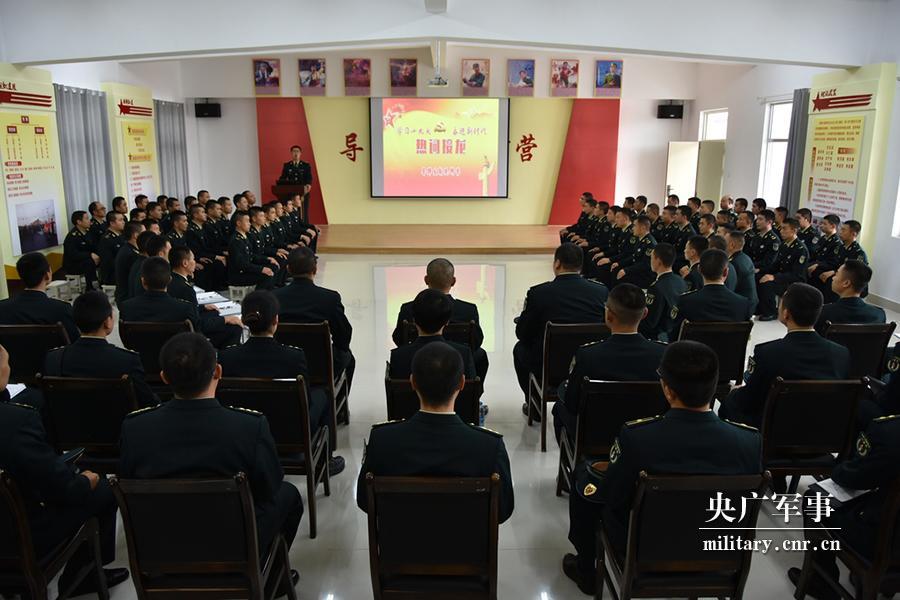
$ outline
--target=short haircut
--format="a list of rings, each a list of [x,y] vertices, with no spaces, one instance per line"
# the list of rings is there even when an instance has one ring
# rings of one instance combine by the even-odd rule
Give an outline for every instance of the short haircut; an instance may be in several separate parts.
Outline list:
[[[137,194],[135,197],[134,201],[136,205],[143,201],[148,199],[148,196],[144,194]]]
[[[845,225],[854,233],[858,235],[861,231],[861,225],[858,221],[854,220],[848,220],[844,221],[843,225]]]
[[[736,199],[735,198],[734,204],[735,202],[735,209],[739,205],[743,206],[743,210],[746,210],[748,203],[746,198],[741,197]],[[739,211],[737,212],[741,212],[743,211]]]
[[[170,242],[165,236],[159,235],[155,235],[154,237],[149,239],[146,244],[146,252],[149,257],[156,257]]]
[[[802,327],[813,327],[820,315],[823,304],[823,294],[813,286],[803,283],[794,283],[789,286],[781,298],[782,307],[788,311],[796,324]]]
[[[797,216],[801,216],[807,220],[811,221],[813,216],[811,210],[807,208],[800,208],[797,212]]]
[[[427,407],[444,405],[452,398],[458,387],[464,372],[463,360],[459,352],[449,345],[443,342],[433,342],[426,345],[415,354],[412,361],[411,372],[412,379],[418,391],[422,404]]]
[[[153,218],[147,217],[149,218],[146,218],[141,221],[145,227],[145,228],[149,229],[154,225],[159,225],[159,220]]]
[[[660,363],[659,372],[661,378],[668,388],[672,390],[680,402],[689,407],[696,408],[708,406],[713,397],[718,383],[719,373],[719,364],[717,355],[711,348],[701,342],[684,340],[671,343],[667,346]]]
[[[108,211],[105,217],[106,224],[111,224],[115,220],[121,217],[124,221],[124,215],[115,211]]]
[[[310,248],[301,246],[292,250],[288,257],[288,270],[291,276],[297,277],[311,274],[315,270],[317,262],[317,257]]]
[[[654,212],[658,214],[660,212],[660,208],[658,204],[654,203],[651,203],[646,205],[646,211],[649,213]]]
[[[676,213],[688,219],[693,215],[692,211],[690,207],[685,205],[686,206],[678,206],[676,209]]]
[[[168,198],[166,194],[159,194],[156,199],[156,203],[162,205],[166,203]]]
[[[137,242],[138,247],[139,251],[143,253],[147,253],[147,246],[150,241],[154,238],[158,237],[160,235],[148,230],[146,230],[138,235]]]
[[[710,213],[706,213],[708,214],[701,215],[700,220],[706,222],[709,226],[714,227],[716,226],[716,219],[714,215]]]
[[[94,212],[96,209],[101,207],[102,205],[99,201],[94,201],[89,204],[88,208],[88,212],[93,216]]]
[[[112,316],[112,307],[107,296],[103,291],[93,290],[85,293],[77,297],[73,303],[73,318],[79,331],[83,334],[97,331],[103,324],[106,319]]]
[[[183,245],[172,247],[169,253],[169,264],[173,269],[181,266],[181,263],[188,259],[192,252],[189,246]]]
[[[261,214],[265,214],[265,210],[263,208],[256,206],[251,206],[249,209],[248,213],[252,221],[256,216],[257,215]]]
[[[860,260],[853,259],[849,259],[839,268],[843,269],[845,277],[849,280],[853,289],[860,293],[871,280],[873,271],[870,267]]]
[[[194,204],[190,209],[190,215],[191,219],[196,219],[196,215],[202,211],[205,211],[205,206],[198,204]],[[174,215],[173,218],[174,220]]]
[[[295,149],[300,150],[302,153],[302,149],[301,146],[297,145],[292,145],[290,149],[292,151]]]
[[[175,203],[179,201],[180,200],[176,197],[169,197],[165,199],[165,204],[167,208],[171,208]]]
[[[727,209],[721,209],[716,212],[717,215],[720,215],[726,217],[730,219],[731,217],[732,211],[731,211]]]
[[[728,240],[741,250],[746,242],[746,236],[744,232],[737,231],[733,231],[728,234]]]
[[[569,270],[580,270],[583,265],[583,252],[580,247],[572,243],[562,243],[556,250],[554,254],[554,260],[559,261],[562,268]]]
[[[625,207],[621,207],[619,212],[624,213],[627,218],[632,222],[636,215],[636,213],[633,209]]]
[[[676,258],[676,248],[671,244],[663,242],[658,244],[653,251],[658,260],[666,267],[670,267],[673,265]]]
[[[162,207],[163,204],[157,201],[150,201],[146,206],[146,210],[148,214],[153,210],[158,207]]]
[[[160,367],[176,396],[182,398],[194,398],[208,387],[214,376],[217,363],[215,350],[212,345],[202,334],[191,332],[184,332],[174,336],[165,343],[160,351],[159,358]]]
[[[187,214],[184,211],[178,210],[171,212],[171,221],[173,222],[181,219],[182,218],[187,218]]]
[[[142,223],[135,221],[129,221],[125,223],[125,228],[123,232],[123,236],[127,241],[138,235],[144,231],[144,227]]]
[[[114,208],[126,202],[125,198],[121,196],[117,196],[112,199],[112,205]]]
[[[635,197],[635,201],[637,202],[641,202],[643,206],[647,206],[648,200],[646,196],[644,195],[639,195]]]
[[[205,203],[205,207],[207,211],[208,211],[216,206],[220,206],[220,202],[218,200],[214,199],[210,199]]]
[[[584,202],[587,206],[594,208],[597,204],[597,200],[593,198],[586,198],[585,197]]]
[[[130,210],[129,216],[130,220],[138,220],[138,216],[142,214],[146,215],[146,213],[145,209],[139,208],[134,208]]]
[[[699,235],[694,235],[687,240],[686,245],[692,249],[698,254],[702,254],[708,248],[709,244],[707,238]]]
[[[701,203],[701,199],[699,197],[693,196],[695,197],[689,197],[687,200],[687,204],[690,205],[694,205],[699,208],[699,207]]]
[[[828,214],[823,217],[823,220],[829,222],[837,228],[841,225],[841,221],[839,217],[834,214]]]
[[[152,290],[161,290],[167,288],[171,280],[171,272],[169,264],[164,258],[153,256],[144,261],[141,267],[141,278],[144,282],[146,288]]]
[[[800,228],[800,224],[798,220],[791,217],[783,219],[782,226],[786,226],[791,227],[798,231]]]
[[[415,323],[427,334],[434,334],[449,323],[452,312],[452,301],[450,297],[438,290],[430,289],[425,289],[418,294],[414,300],[412,306]]]
[[[704,280],[717,280],[722,278],[726,267],[728,264],[728,257],[726,253],[719,249],[707,249],[701,254],[699,268]]]
[[[752,201],[752,205],[760,207],[762,209],[766,209],[767,205],[766,200],[762,198],[756,198]]]
[[[605,201],[597,201],[597,206],[605,210],[606,211],[608,211],[610,207],[609,203]]]
[[[704,206],[708,207],[711,213],[715,211],[715,207],[716,205],[714,201],[710,200],[703,200],[701,203],[702,206]]]
[[[674,217],[677,212],[677,207],[669,205],[667,205],[662,209],[664,213],[665,212],[669,213]]]
[[[606,309],[615,314],[619,321],[627,325],[636,326],[643,317],[646,306],[646,297],[642,289],[633,284],[627,283],[623,283],[616,286],[610,291],[606,304]]]
[[[673,198],[676,203],[677,205],[680,201],[679,196],[676,194],[671,194],[669,195],[668,195],[667,199],[672,200]]]
[[[39,252],[31,252],[21,256],[16,263],[16,269],[19,276],[26,288],[33,288],[40,284],[47,272],[51,270],[48,260],[45,255]]]
[[[455,268],[451,261],[445,258],[435,258],[429,262],[426,268],[426,275],[433,284],[443,287],[450,287],[455,276]]]
[[[718,235],[713,235],[708,238],[708,249],[714,249],[723,251],[727,251],[727,243],[726,239],[722,236]]]
[[[727,223],[717,224],[717,228],[723,228],[728,232],[734,231],[736,228],[734,224],[730,222]]]
[[[636,218],[634,222],[635,224],[639,224],[649,229],[652,225],[651,221],[646,215],[641,215]]]
[[[780,206],[774,208],[774,212],[777,214],[785,215],[789,214],[787,208]]]
[[[765,210],[760,211],[757,217],[761,216],[769,223],[773,223],[775,219],[774,211],[767,209],[763,209]]]
[[[235,205],[237,205],[240,200],[246,197],[241,193],[238,193],[233,195],[232,200]]]
[[[198,198],[205,193],[205,194],[209,195],[209,191],[204,189],[202,189],[198,191],[196,196]]]
[[[77,210],[72,213],[71,218],[71,224],[74,225],[79,221],[81,221],[87,214],[87,212],[82,210]]]
[[[273,324],[280,311],[280,306],[278,301],[274,294],[269,291],[258,290],[250,293],[244,299],[241,304],[241,318],[244,325],[246,325],[252,334],[256,334],[265,333]]]

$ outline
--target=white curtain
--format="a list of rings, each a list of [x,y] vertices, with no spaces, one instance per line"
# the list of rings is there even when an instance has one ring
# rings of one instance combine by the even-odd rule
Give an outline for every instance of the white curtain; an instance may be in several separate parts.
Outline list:
[[[105,93],[98,91],[54,84],[57,106],[57,117],[62,171],[67,209],[70,215],[74,210],[86,210],[92,201],[100,201],[108,204],[114,196],[114,179]]]
[[[155,124],[160,174],[160,193],[181,198],[189,195],[188,186],[187,156],[185,130],[184,104],[158,100],[154,100]]]

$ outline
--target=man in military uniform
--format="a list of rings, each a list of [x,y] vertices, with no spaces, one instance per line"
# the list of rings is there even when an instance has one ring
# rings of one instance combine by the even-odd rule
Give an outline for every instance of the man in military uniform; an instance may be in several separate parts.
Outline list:
[[[560,385],[558,392],[559,400],[555,402],[552,411],[557,442],[564,433],[574,445],[581,388],[584,378],[608,381],[654,381],[658,378],[657,370],[666,345],[650,341],[638,333],[639,324],[648,312],[644,292],[638,287],[627,283],[616,286],[610,293],[605,306],[605,321],[609,327],[612,335],[606,340],[585,345],[577,350],[572,362],[568,379]]]
[[[474,340],[476,348],[472,352],[476,373],[481,380],[485,380],[489,365],[487,354],[482,347],[484,335],[480,325],[480,320],[477,306],[472,303],[453,297],[451,291],[456,282],[454,265],[448,260],[444,258],[436,258],[428,263],[424,280],[426,286],[430,289],[438,290],[450,297],[452,305],[449,323],[466,323],[475,322]],[[402,304],[398,314],[395,328],[392,334],[392,339],[397,346],[402,346],[405,334],[402,330],[402,321],[414,322],[413,300]]]
[[[240,318],[235,315],[224,317],[220,316],[216,308],[211,304],[199,306],[193,283],[193,273],[196,263],[192,252],[189,248],[181,246],[172,249],[169,254],[169,261],[171,268],[172,276],[167,288],[167,294],[173,298],[185,301],[195,306],[198,313],[198,330],[207,337],[215,347],[220,349],[240,343],[243,330]]]
[[[602,323],[604,318],[604,307],[608,294],[607,288],[599,283],[585,279],[579,273],[582,261],[582,250],[575,245],[566,243],[556,249],[553,262],[554,280],[531,287],[527,293],[521,314],[515,319],[517,341],[513,350],[513,361],[519,384],[527,400],[529,373],[541,375],[545,327],[548,322],[561,323]],[[527,412],[527,402],[523,406],[523,411]]]
[[[26,289],[13,297],[0,301],[0,324],[9,325],[42,324],[51,324],[62,323],[71,341],[76,340],[80,335],[73,317],[71,304],[47,296],[46,291],[52,279],[51,267],[45,255],[39,252],[32,252],[23,255],[16,261],[16,270]]]
[[[302,150],[298,144],[291,147],[291,161],[284,163],[281,175],[279,176],[278,183],[283,184],[304,185],[303,208],[303,219],[309,219],[309,194],[313,180],[311,167],[309,163],[301,160]]]
[[[616,554],[624,555],[630,513],[640,473],[665,474],[744,475],[761,473],[761,438],[758,432],[748,427],[724,421],[712,412],[710,405],[717,386],[719,369],[717,356],[709,347],[694,341],[679,341],[667,346],[659,367],[660,382],[670,408],[663,416],[651,416],[624,424],[611,450],[605,477],[599,485],[590,484],[570,494],[570,517],[569,538],[578,554],[567,554],[563,560],[563,570],[585,594],[594,594],[596,578],[596,532],[601,517]]]
[[[721,197],[719,205],[720,211],[724,211],[726,212],[731,223],[735,224],[737,217],[737,213],[735,209],[735,201],[731,196],[726,194]]]
[[[559,231],[560,237],[560,243],[567,241],[573,241],[574,237],[583,233],[584,228],[587,224],[588,219],[591,215],[591,211],[588,205],[587,201],[594,198],[590,192],[583,192],[579,197],[579,202],[581,211],[575,223]]]
[[[204,205],[205,209],[206,220],[202,226],[204,242],[206,247],[217,255],[224,257],[227,250],[228,242],[230,235],[226,237],[226,233],[223,229],[222,223],[226,221],[222,216],[222,208],[220,203],[216,200],[210,200]]]
[[[250,242],[247,236],[251,228],[249,215],[243,212],[234,219],[235,232],[230,242],[228,248],[227,272],[229,285],[241,286],[256,285],[257,289],[271,289],[274,285],[274,270],[277,266],[277,262],[273,259],[253,252]]]
[[[812,212],[807,208],[802,208],[797,211],[796,218],[800,226],[798,236],[802,242],[806,245],[811,263],[814,259],[816,250],[819,244],[820,238],[820,233],[812,224]]]
[[[463,359],[465,379],[474,379],[477,375],[470,347],[447,340],[443,337],[443,330],[450,321],[453,303],[449,296],[438,290],[426,289],[418,294],[412,303],[413,317],[418,335],[412,343],[399,346],[391,351],[389,365],[389,376],[393,379],[408,379],[412,371],[413,358],[420,349],[429,343],[440,342],[446,343],[457,351]]]
[[[106,478],[88,470],[79,471],[68,462],[66,456],[57,454],[49,440],[39,412],[30,406],[9,401],[8,385],[10,372],[8,352],[0,345],[0,392],[7,400],[0,401],[0,466],[16,484],[22,494],[33,545],[38,557],[49,556],[52,551],[68,540],[92,517],[98,520],[101,563],[108,564],[115,559],[116,537],[116,502]],[[58,590],[63,591],[70,587],[78,574],[93,558],[89,545],[83,544],[68,561],[58,581]],[[128,569],[103,569],[108,588],[128,580]],[[97,593],[98,586],[95,577],[89,576],[71,592],[71,596]]]
[[[680,203],[679,195],[675,194],[669,194],[667,197],[667,206],[678,207]]]
[[[587,272],[590,267],[588,263],[592,261],[595,254],[608,251],[618,209],[610,215],[611,207],[605,202],[598,202],[593,210],[593,214],[586,231],[585,238],[575,243],[584,249],[583,272]]]
[[[708,237],[708,248],[720,250],[724,252],[728,255],[728,243],[724,236],[718,234]],[[731,291],[735,291],[737,287],[737,273],[729,266],[729,267],[725,281],[725,287]]]
[[[97,279],[96,268],[100,261],[93,242],[93,238],[89,235],[90,225],[90,218],[87,212],[79,210],[72,213],[71,222],[73,227],[65,237],[63,247],[63,270],[70,275],[83,275],[85,279],[86,289],[93,289]]]
[[[88,209],[91,218],[88,234],[92,241],[92,243],[96,248],[107,228],[107,223],[106,219],[107,209],[101,202],[94,201],[89,204]]]
[[[727,253],[729,257],[729,271],[735,273],[735,283],[734,292],[748,299],[751,305],[751,312],[755,313],[758,302],[755,268],[751,259],[743,251],[747,237],[743,232],[733,231],[727,236]]]
[[[775,261],[767,269],[760,269],[757,281],[757,291],[759,299],[758,312],[760,321],[774,321],[777,317],[776,296],[781,295],[793,283],[804,281],[808,255],[807,246],[798,238],[799,223],[796,219],[788,218],[782,223],[782,242],[777,253]]]
[[[336,373],[346,370],[348,385],[352,383],[355,366],[355,359],[350,348],[352,333],[352,327],[346,315],[339,292],[315,285],[315,277],[317,273],[317,257],[309,248],[300,247],[291,251],[288,258],[288,272],[293,279],[289,285],[278,289],[274,293],[280,305],[279,318],[282,323],[317,323],[328,320],[332,338],[333,365]]]
[[[700,216],[698,223],[698,234],[708,238],[715,234],[717,224],[715,217],[711,214],[705,214]]]
[[[684,254],[688,239],[698,234],[696,230],[691,223],[691,211],[689,207],[684,206],[676,208],[675,221],[675,229],[671,231],[668,240],[676,249],[676,260],[673,268],[676,272],[680,272],[681,268],[688,264]]]
[[[778,235],[772,228],[774,221],[774,213],[769,210],[763,210],[756,218],[756,234],[748,240],[746,251],[752,260],[757,273],[766,273],[773,267],[778,256],[778,251],[781,245],[781,241]]]
[[[144,236],[143,241],[139,236],[139,244],[143,242],[142,255],[137,258],[132,265],[129,273],[128,294],[127,298],[134,298],[142,295],[146,292],[142,279],[142,271],[144,263],[148,258],[159,257],[166,261],[168,260],[168,254],[171,248],[171,244],[167,238],[153,233],[152,238],[150,235]],[[120,309],[122,305],[118,305]]]
[[[755,218],[751,212],[747,211],[739,212],[735,222],[736,230],[744,234],[747,242],[755,236],[754,223]]]
[[[115,259],[119,250],[126,242],[123,235],[126,223],[124,215],[116,212],[108,212],[106,218],[106,229],[102,235],[97,246],[97,252],[100,257],[99,271],[101,285],[115,285]]]
[[[121,196],[115,196],[112,200],[112,211],[117,212],[127,217],[128,213],[128,206],[127,202],[125,198]]]
[[[639,216],[646,216],[647,214],[646,208],[648,204],[648,200],[646,196],[642,195],[639,195],[634,198],[634,202],[632,207],[635,212],[636,217]]]
[[[822,312],[815,326],[816,331],[824,335],[828,322],[839,324],[884,324],[886,320],[885,310],[880,307],[868,304],[860,296],[871,279],[872,269],[860,260],[849,260],[839,267],[831,282],[832,291],[838,296],[838,300],[824,305]]]
[[[585,273],[586,277],[608,283],[611,265],[620,255],[627,254],[629,250],[629,244],[635,244],[636,240],[632,241],[633,235],[633,227],[630,209],[620,209],[616,214],[615,226],[610,233],[608,246],[606,250],[602,250],[594,254]]]
[[[249,211],[251,227],[248,237],[254,254],[262,255],[274,260],[275,272],[275,286],[282,285],[286,277],[285,267],[288,250],[276,247],[272,233],[267,224],[265,210],[259,207],[252,207]]]
[[[817,244],[810,256],[814,259],[807,269],[811,279],[821,273],[825,264],[826,259],[830,258],[835,249],[841,245],[840,237],[838,234],[841,224],[840,218],[836,215],[830,214],[823,217],[819,224],[820,236]]]
[[[118,379],[125,375],[129,376],[138,404],[142,407],[157,405],[158,399],[146,381],[140,354],[108,343],[107,339],[114,329],[112,308],[106,295],[99,291],[90,291],[75,299],[73,306],[74,318],[80,332],[80,337],[69,345],[51,350],[45,357],[43,374],[50,376],[103,378]]]
[[[763,407],[771,387],[777,376],[789,380],[838,380],[847,378],[850,359],[849,352],[845,347],[825,339],[815,332],[814,327],[822,308],[822,296],[814,287],[801,283],[794,283],[782,295],[777,319],[789,330],[784,338],[756,345],[749,361],[744,385],[733,390],[719,408],[719,415],[723,418],[756,426],[761,424]]]
[[[773,224],[773,229],[781,238],[785,237],[782,234],[782,227],[785,221],[788,217],[788,212],[787,208],[781,206],[777,206],[773,211],[775,218]]]
[[[141,255],[139,248],[139,240],[144,231],[144,227],[140,222],[130,221],[125,224],[125,228],[122,235],[124,242],[115,256],[114,267],[115,287],[115,299],[117,306],[123,301],[129,297],[128,278],[132,265]]]
[[[646,216],[650,219],[651,223],[650,233],[659,244],[662,240],[660,238],[665,227],[665,223],[661,220],[660,208],[658,204],[654,203],[649,203],[646,208]]]
[[[699,270],[700,258],[702,254],[709,246],[708,239],[699,235],[694,235],[687,242],[682,256],[686,264],[680,268],[679,274],[685,281],[688,291],[700,289],[703,285],[703,277]]]
[[[656,276],[655,280],[646,291],[647,316],[639,324],[638,331],[650,340],[668,341],[668,333],[671,328],[671,312],[680,296],[687,290],[687,286],[683,278],[673,272],[672,268],[675,258],[675,249],[671,244],[661,243],[656,246],[651,257],[651,267]]]
[[[686,206],[690,209],[691,213],[689,220],[695,231],[699,231],[699,223],[701,215],[700,209],[701,207],[701,200],[697,196],[688,198]]]
[[[581,200],[582,204],[582,211],[577,222],[569,228],[561,230],[560,236],[563,241],[570,241],[577,244],[582,247],[586,246],[591,235],[595,233],[595,226],[598,220],[595,212],[598,202],[591,197],[586,197],[582,196]]]
[[[841,244],[834,247],[830,254],[826,256],[820,256],[819,265],[810,282],[822,292],[826,301],[832,302],[838,298],[831,288],[831,280],[834,276],[838,268],[848,260],[858,260],[868,265],[866,253],[861,247],[857,240],[861,230],[860,222],[853,220],[849,220],[841,224],[839,236]],[[868,291],[863,291],[864,297]]]
[[[425,345],[413,358],[411,382],[420,400],[421,410],[405,421],[396,421],[372,426],[364,452],[357,484],[357,505],[367,513],[369,509],[365,477],[370,473],[376,476],[489,477],[495,473],[500,476],[499,523],[508,520],[514,510],[514,493],[509,458],[501,435],[486,429],[467,424],[454,412],[454,403],[465,382],[462,358],[457,351],[445,343],[437,342]]]
[[[736,322],[747,321],[752,318],[751,302],[743,296],[729,290],[724,284],[730,264],[726,253],[717,249],[708,249],[701,255],[698,269],[703,279],[703,286],[698,290],[690,291],[680,296],[671,314],[673,321],[669,336],[670,341],[679,338],[682,323],[686,320],[692,322]]]
[[[653,250],[658,244],[650,233],[651,227],[651,220],[646,216],[639,216],[635,221],[633,227],[633,238],[634,242],[627,253],[623,253],[611,266],[611,275],[614,274],[614,278],[610,282],[611,286],[627,283],[633,284],[643,289],[649,286],[656,277],[650,267],[650,258]]]
[[[170,339],[161,349],[160,358],[163,379],[173,390],[175,397],[164,404],[132,413],[123,422],[120,444],[121,450],[120,477],[133,479],[179,478],[187,476],[230,478],[240,471],[246,474],[253,497],[260,552],[265,553],[280,532],[290,548],[296,534],[303,512],[302,500],[295,486],[285,481],[275,443],[265,416],[255,411],[222,406],[214,397],[222,369],[216,362],[216,351],[202,335],[195,333],[181,333]]]
[[[189,224],[187,216],[184,211],[175,211],[170,215],[171,223],[171,229],[165,234],[173,247],[182,246],[188,246],[186,235],[189,228]]]
[[[660,225],[658,233],[654,233],[654,237],[658,243],[668,243],[673,245],[673,235],[677,228],[676,219],[677,209],[673,206],[667,206],[662,209],[660,217]]]
[[[300,195],[294,195],[290,201],[294,208],[293,214],[295,214],[294,218],[296,222],[295,228],[299,233],[301,237],[308,237],[309,241],[303,240],[315,253],[318,236],[321,232],[319,228],[310,222],[310,220],[302,214],[303,200]]]
[[[207,231],[205,227],[207,220],[206,210],[202,205],[196,204],[189,209],[191,218],[184,236],[187,246],[192,252],[196,262],[197,269],[195,273],[199,286],[205,290],[220,290],[227,287],[226,266],[226,257],[218,252],[213,242],[207,239]]]
[[[171,279],[171,273],[169,263],[163,257],[153,256],[144,261],[141,268],[140,279],[145,292],[123,302],[119,309],[121,319],[125,321],[171,323],[175,322],[190,321],[194,329],[198,329],[198,318],[197,307],[189,302],[171,297],[166,291]]]

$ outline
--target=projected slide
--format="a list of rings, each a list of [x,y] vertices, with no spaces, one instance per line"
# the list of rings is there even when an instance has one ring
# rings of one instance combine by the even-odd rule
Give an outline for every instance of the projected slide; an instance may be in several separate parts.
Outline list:
[[[371,165],[372,197],[507,197],[508,139],[508,100],[495,98],[461,99],[394,98],[372,98],[370,106],[372,157]]]

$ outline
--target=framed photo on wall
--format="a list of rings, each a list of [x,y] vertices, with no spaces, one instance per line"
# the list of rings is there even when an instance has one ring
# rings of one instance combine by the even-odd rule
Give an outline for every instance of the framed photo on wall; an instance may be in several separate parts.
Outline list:
[[[392,96],[415,96],[417,93],[417,59],[402,59],[390,58],[390,65],[391,89]]]
[[[274,58],[252,58],[255,91],[256,95],[280,95],[280,59]]]
[[[367,58],[345,58],[343,61],[345,95],[350,96],[368,96],[370,93],[371,79],[371,60]]]
[[[575,59],[551,59],[551,71],[550,88],[551,96],[556,97],[573,97],[577,95],[578,82],[579,76],[579,60]]]
[[[621,98],[623,64],[623,60],[596,60],[596,78],[594,95],[598,97]]]
[[[509,59],[507,67],[507,91],[509,96],[534,96],[534,82],[535,60],[531,59]]]
[[[299,74],[300,92],[302,96],[325,96],[326,80],[325,58],[319,59],[299,59]]]
[[[489,92],[490,68],[490,59],[462,59],[462,96],[487,96]]]

